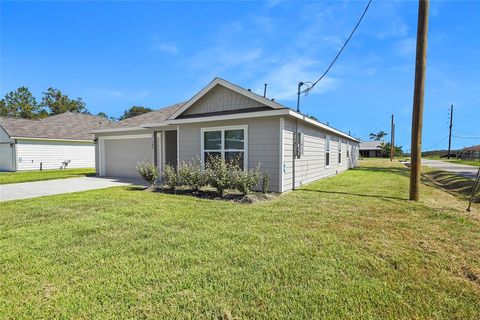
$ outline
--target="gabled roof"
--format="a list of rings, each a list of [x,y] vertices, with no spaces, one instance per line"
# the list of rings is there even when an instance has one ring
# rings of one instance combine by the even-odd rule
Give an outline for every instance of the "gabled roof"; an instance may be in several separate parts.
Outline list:
[[[175,119],[178,117],[213,88],[218,85],[223,86],[240,94],[256,101],[272,109],[286,109],[288,108],[274,101],[264,97],[257,94],[225,80],[218,77],[215,77],[209,84],[196,94],[182,106],[175,111],[168,119],[171,120]]]
[[[176,111],[186,103],[182,102],[166,107],[156,110],[145,113],[137,116],[131,117],[121,121],[112,123],[108,128],[122,128],[139,127],[143,124],[147,122],[158,122],[165,121],[169,117]]]
[[[466,152],[467,151],[473,152],[476,151],[480,151],[480,145],[476,145],[469,147],[465,147],[462,151]]]
[[[11,137],[19,138],[52,139],[79,140],[93,140],[95,136],[89,132],[95,129],[105,128],[109,126],[110,122],[103,117],[77,113],[67,112],[62,114],[51,116],[44,119],[35,120],[29,119],[5,117],[0,117],[0,125],[7,133]]]
[[[381,141],[363,141],[365,142],[361,142],[360,145],[359,150],[380,150],[381,148],[381,144],[385,142]]]

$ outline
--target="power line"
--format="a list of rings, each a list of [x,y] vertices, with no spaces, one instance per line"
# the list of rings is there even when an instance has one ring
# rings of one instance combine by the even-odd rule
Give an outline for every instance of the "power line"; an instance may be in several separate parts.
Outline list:
[[[459,136],[453,135],[453,137],[463,139],[480,139],[480,136],[475,137],[475,136],[466,137],[464,136]]]
[[[306,95],[311,91],[312,91],[316,84],[324,78],[338,58],[352,37],[356,30],[360,24],[369,8],[370,4],[371,4],[372,0],[369,0],[369,1],[365,9],[360,17],[360,18],[355,26],[347,39],[333,60],[325,71],[320,77],[319,79],[315,81],[312,85],[303,91]]]
[[[431,149],[436,146],[440,144],[445,141],[448,137],[449,136],[445,136],[443,139],[431,146],[426,149]]]
[[[381,124],[372,131],[373,133],[379,129],[387,123],[388,120],[389,122],[390,118],[391,117],[387,117]],[[366,135],[362,137],[369,137],[369,134]]]

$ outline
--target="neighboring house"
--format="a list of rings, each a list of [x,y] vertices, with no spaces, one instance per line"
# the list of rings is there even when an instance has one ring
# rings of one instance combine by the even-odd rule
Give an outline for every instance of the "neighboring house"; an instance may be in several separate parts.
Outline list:
[[[480,145],[473,145],[475,146],[467,147],[465,148],[460,151],[459,158],[463,159],[464,160],[476,161],[480,161]]]
[[[64,161],[70,161],[67,168],[82,168],[95,167],[94,135],[90,131],[108,126],[109,121],[102,117],[68,112],[39,120],[16,118],[0,117],[0,171],[13,171],[46,169],[59,169]]]
[[[360,153],[360,157],[382,157],[382,152],[381,145],[384,141],[366,141],[360,143],[359,151]]]
[[[114,124],[110,128],[93,131],[98,141],[96,150],[97,172],[98,176],[131,177],[139,177],[136,168],[137,163],[144,161],[153,162],[162,172],[167,164],[175,166],[183,162],[188,162],[198,156],[204,164],[212,156],[220,156],[226,159],[240,159],[240,165],[245,169],[260,166],[261,171],[270,175],[270,191],[281,192],[292,189],[293,181],[298,186],[335,174],[357,165],[359,140],[264,97],[219,78],[215,78],[211,83],[186,102],[124,120]],[[296,123],[299,131],[299,156],[294,160],[293,139]],[[295,164],[295,176],[293,176],[293,160]]]

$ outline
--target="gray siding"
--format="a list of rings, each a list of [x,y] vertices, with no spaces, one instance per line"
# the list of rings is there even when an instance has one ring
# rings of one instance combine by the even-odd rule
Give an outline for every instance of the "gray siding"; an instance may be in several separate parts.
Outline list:
[[[180,146],[179,155],[179,160],[189,162],[196,156],[201,157],[201,128],[217,127],[239,125],[248,125],[248,168],[254,168],[259,165],[262,172],[267,173],[270,177],[270,191],[278,192],[280,184],[279,174],[280,156],[280,140],[279,117],[266,117],[264,118],[257,118],[221,121],[213,121],[190,124],[183,124],[179,126],[179,142]]]
[[[186,110],[183,115],[201,114],[205,113],[225,111],[229,111],[241,109],[255,108],[263,106],[261,103],[220,85],[217,85]]]
[[[300,159],[295,159],[295,186],[298,187],[322,178],[337,174],[350,168],[356,166],[358,158],[358,143],[344,139],[305,123],[298,121],[298,131],[304,133],[304,152]],[[295,129],[295,120],[289,119],[284,120],[283,139],[283,191],[287,191],[292,189],[293,155],[293,136]],[[325,164],[326,153],[325,150],[327,133],[330,137],[330,164],[327,168]],[[338,160],[338,151],[341,142],[341,164]],[[347,160],[347,145],[350,149],[350,156]]]

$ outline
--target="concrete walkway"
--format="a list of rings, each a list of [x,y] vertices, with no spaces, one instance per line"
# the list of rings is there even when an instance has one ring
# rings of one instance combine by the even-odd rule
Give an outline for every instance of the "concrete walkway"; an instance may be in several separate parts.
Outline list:
[[[43,181],[19,183],[0,185],[0,201],[24,199],[32,198],[51,195],[68,193],[91,190],[108,188],[111,187],[131,185],[145,185],[144,181],[137,179],[100,178],[98,177],[80,177],[78,178],[72,178]]]
[[[478,169],[478,167],[468,165],[460,164],[449,162],[438,160],[422,159],[422,165],[438,170],[445,171],[457,174],[464,177],[474,179],[476,176]]]

